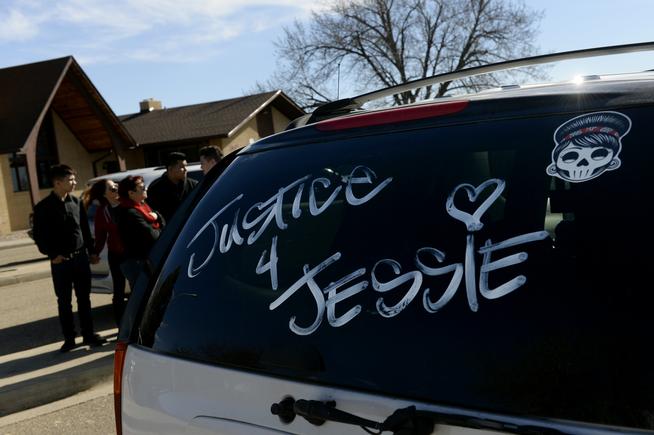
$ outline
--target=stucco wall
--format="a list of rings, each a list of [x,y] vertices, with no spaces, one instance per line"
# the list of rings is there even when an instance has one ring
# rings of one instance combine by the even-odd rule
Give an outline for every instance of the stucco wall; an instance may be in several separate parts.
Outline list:
[[[29,214],[33,211],[29,191],[14,192],[11,177],[11,170],[9,166],[9,154],[0,155],[0,235],[12,231],[29,229]],[[93,177],[93,168],[92,161],[108,153],[104,151],[90,154],[86,151],[58,115],[53,112],[53,121],[58,150],[59,161],[69,165],[77,171],[80,189],[84,186],[87,180]],[[50,189],[40,189],[40,195],[41,199],[50,194]],[[81,189],[73,193],[78,196],[81,194]],[[96,166],[101,169],[101,162]]]
[[[107,151],[103,151],[96,153],[90,154],[81,144],[57,114],[53,112],[53,117],[59,162],[70,166],[76,170],[78,182],[85,184],[88,179],[93,178],[93,168],[92,161],[107,153]]]
[[[0,155],[0,171],[2,175],[0,183],[0,234],[5,234],[11,231],[23,230],[29,228],[29,215],[32,211],[31,199],[28,191],[18,192],[13,192],[13,184],[11,178],[11,170],[9,164],[9,154]],[[50,193],[50,189],[40,189],[40,197],[43,198]]]
[[[115,153],[109,153],[109,150],[93,152],[88,152],[81,144],[57,114],[53,112],[53,118],[59,156],[59,161],[72,167],[77,171],[79,184],[84,187],[87,181],[93,177],[106,174],[107,172],[103,167],[103,162],[117,160]],[[143,167],[143,153],[141,149],[135,150],[126,150],[124,156],[126,160],[126,165],[128,169]],[[94,161],[95,163],[95,168],[97,172],[94,173]]]
[[[255,141],[260,139],[255,117],[246,124],[236,135],[231,138],[226,138],[222,140],[223,145],[221,147],[224,156],[235,150],[243,147],[247,145],[251,142],[251,139]],[[271,107],[272,111],[272,115],[274,132],[277,133],[284,130],[291,120],[284,115],[275,108]]]
[[[10,207],[9,207],[11,227],[11,231],[23,230],[29,228],[29,215],[32,211],[31,200],[29,192],[25,191],[21,192],[13,192],[11,186],[9,187],[10,193]],[[50,193],[46,190],[41,192],[41,199]]]
[[[123,156],[125,159],[126,169],[128,170],[133,169],[137,169],[145,167],[144,153],[142,148],[131,150],[125,150]]]
[[[9,154],[0,155],[0,235],[6,234],[11,231],[11,225],[9,211],[9,202],[8,204],[9,197],[7,189],[12,190],[11,176],[9,164]]]
[[[209,145],[213,145],[217,146],[222,150],[223,148],[222,143],[223,145],[223,140],[220,138],[215,137],[209,139]]]
[[[2,183],[1,190],[3,198],[0,201],[0,232],[3,234],[13,231],[29,229],[29,215],[32,211],[31,200],[29,192],[14,192],[11,177],[11,169],[9,165],[10,154],[6,154],[1,156],[0,162],[2,174]],[[41,192],[42,197],[50,192],[47,189]]]
[[[70,165],[78,172],[78,189],[72,194],[79,196],[89,179],[94,177],[93,161],[97,160],[96,167],[98,176],[107,172],[103,169],[103,162],[116,160],[115,154],[108,154],[108,150],[90,153],[85,149],[58,115],[52,110],[55,137],[57,144],[59,162]],[[0,155],[0,234],[29,228],[29,214],[33,211],[29,192],[14,192],[9,163],[9,154]],[[127,166],[133,168],[143,167],[143,153],[141,149],[126,152]],[[50,189],[44,189],[39,191],[41,199],[50,194]]]
[[[290,122],[291,120],[281,113],[276,108],[272,107],[272,115],[274,132],[277,133],[284,130]]]
[[[255,141],[259,139],[256,121],[256,118],[252,118],[234,137],[223,139],[224,144],[221,148],[224,156],[237,149],[241,148],[249,144],[251,139]]]

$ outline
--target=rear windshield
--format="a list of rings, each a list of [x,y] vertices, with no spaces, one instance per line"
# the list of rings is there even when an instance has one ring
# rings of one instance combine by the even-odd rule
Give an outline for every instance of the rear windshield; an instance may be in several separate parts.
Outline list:
[[[370,135],[284,148],[239,157],[208,191],[190,217],[164,265],[139,328],[140,343],[162,353],[280,376],[442,404],[513,414],[525,414],[638,427],[654,427],[654,394],[652,301],[650,278],[652,234],[646,210],[651,197],[653,152],[647,129],[651,121],[652,110],[633,109],[603,114],[581,114],[403,131],[380,136]],[[596,138],[610,135],[607,144]]]

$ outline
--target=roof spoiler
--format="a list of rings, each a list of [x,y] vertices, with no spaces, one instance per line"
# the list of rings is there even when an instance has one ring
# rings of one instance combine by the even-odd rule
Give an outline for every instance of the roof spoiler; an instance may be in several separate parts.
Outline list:
[[[420,87],[461,79],[478,75],[502,71],[516,68],[533,66],[567,60],[613,55],[644,51],[654,51],[654,41],[640,43],[608,46],[541,55],[500,62],[487,65],[468,68],[412,81],[394,86],[367,93],[351,98],[342,99],[324,104],[316,108],[311,114],[302,116],[291,122],[286,129],[290,129],[347,114],[359,108],[365,103],[378,99],[390,96]]]

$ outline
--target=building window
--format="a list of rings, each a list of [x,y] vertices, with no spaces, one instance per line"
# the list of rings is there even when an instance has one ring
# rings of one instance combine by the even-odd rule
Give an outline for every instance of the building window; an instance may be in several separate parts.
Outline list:
[[[12,177],[13,191],[16,192],[29,190],[29,183],[25,155],[19,155],[15,153],[10,157],[9,163],[10,162],[11,173]]]
[[[49,178],[49,167],[58,163],[57,150],[53,124],[51,115],[48,113],[43,122],[37,140],[36,155],[37,177],[40,189],[51,188],[52,184]],[[10,164],[13,188],[14,192],[26,191],[30,189],[26,155],[22,154],[13,153],[10,159]]]

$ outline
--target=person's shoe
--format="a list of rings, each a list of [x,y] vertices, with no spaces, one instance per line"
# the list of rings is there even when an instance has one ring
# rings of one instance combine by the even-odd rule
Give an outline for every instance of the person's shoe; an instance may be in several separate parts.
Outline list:
[[[59,352],[63,353],[67,352],[75,348],[76,344],[74,339],[66,339],[62,345]]]
[[[108,341],[97,334],[93,334],[92,336],[86,337],[83,340],[83,345],[87,345],[91,347],[96,347],[101,346]]]

